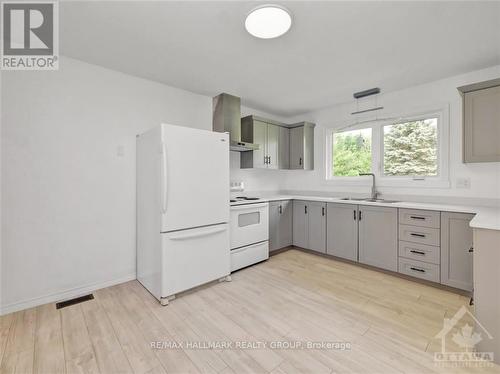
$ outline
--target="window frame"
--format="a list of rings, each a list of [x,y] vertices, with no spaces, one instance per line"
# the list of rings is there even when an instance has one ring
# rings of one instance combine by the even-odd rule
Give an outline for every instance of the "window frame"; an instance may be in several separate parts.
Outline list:
[[[371,172],[375,174],[378,186],[389,187],[407,187],[412,188],[416,187],[445,188],[450,188],[449,171],[449,105],[439,109],[431,109],[424,110],[408,115],[384,115],[385,117],[402,118],[398,120],[382,120],[341,128],[329,128],[326,132],[325,155],[326,160],[325,164],[325,180],[327,184],[348,185],[368,185],[366,178],[354,178],[351,176],[333,176],[333,135],[340,132],[370,128],[372,129],[372,163]],[[424,119],[437,118],[437,152],[438,174],[435,176],[386,176],[384,173],[384,136],[383,132],[384,126]]]
[[[349,131],[353,131],[367,129],[371,129],[371,150],[372,164],[369,172],[373,172],[374,148],[374,130],[371,126],[367,126],[359,125],[361,126],[352,127],[339,131],[331,131],[329,138],[329,147],[327,147],[327,153],[329,152],[329,165],[327,170],[331,175],[331,177],[335,179],[340,181],[345,179],[346,181],[350,180],[354,176],[336,176],[332,175],[333,167],[333,142],[334,144],[333,138],[334,134]],[[332,150],[330,153],[328,150]]]

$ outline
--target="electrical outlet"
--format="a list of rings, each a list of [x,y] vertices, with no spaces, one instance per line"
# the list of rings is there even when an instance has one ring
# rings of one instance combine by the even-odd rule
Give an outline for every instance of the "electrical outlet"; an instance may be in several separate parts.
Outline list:
[[[230,191],[235,192],[240,191],[244,191],[244,182],[242,181],[231,181],[230,184]]]
[[[471,179],[467,177],[460,177],[456,179],[456,188],[469,189],[471,186]]]
[[[123,157],[125,153],[125,149],[123,145],[118,145],[116,151],[117,156],[119,157]]]

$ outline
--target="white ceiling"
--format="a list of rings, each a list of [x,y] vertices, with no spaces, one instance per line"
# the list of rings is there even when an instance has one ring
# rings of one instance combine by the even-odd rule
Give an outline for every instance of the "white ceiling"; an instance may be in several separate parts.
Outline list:
[[[62,54],[106,67],[195,92],[212,96],[224,91],[242,97],[242,104],[282,116],[291,116],[350,100],[352,92],[377,86],[387,92],[500,63],[500,2],[356,2],[278,1],[292,12],[294,20],[291,30],[283,37],[271,40],[259,40],[246,33],[243,23],[247,12],[260,3],[254,1],[220,2],[99,1],[95,2],[60,2],[60,38]]]

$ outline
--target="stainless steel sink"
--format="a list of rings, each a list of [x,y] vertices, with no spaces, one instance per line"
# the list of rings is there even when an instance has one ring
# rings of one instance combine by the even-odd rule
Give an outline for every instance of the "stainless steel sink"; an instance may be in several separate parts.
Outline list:
[[[383,199],[364,198],[358,198],[345,197],[340,199],[340,200],[351,201],[364,201],[369,202],[388,203],[396,203],[400,201]]]

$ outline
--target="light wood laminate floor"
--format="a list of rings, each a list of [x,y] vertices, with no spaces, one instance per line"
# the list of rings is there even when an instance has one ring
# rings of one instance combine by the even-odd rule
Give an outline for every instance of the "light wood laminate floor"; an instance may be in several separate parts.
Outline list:
[[[463,305],[469,305],[466,297],[368,269],[292,249],[275,256],[268,261],[233,274],[233,282],[216,283],[179,296],[164,308],[136,281],[96,291],[94,300],[57,310],[50,304],[0,317],[0,372],[5,373],[225,373],[415,373],[500,372],[499,366],[473,369],[434,366],[433,352],[441,349],[440,341],[433,338],[441,330],[444,316],[449,318]],[[349,342],[352,350],[316,349],[253,349],[236,346],[237,342],[297,342]],[[185,345],[168,349],[151,349],[151,342],[179,343]],[[199,349],[203,341],[218,344],[234,344],[230,350],[217,345],[211,349]],[[450,349],[459,349],[451,340]]]

